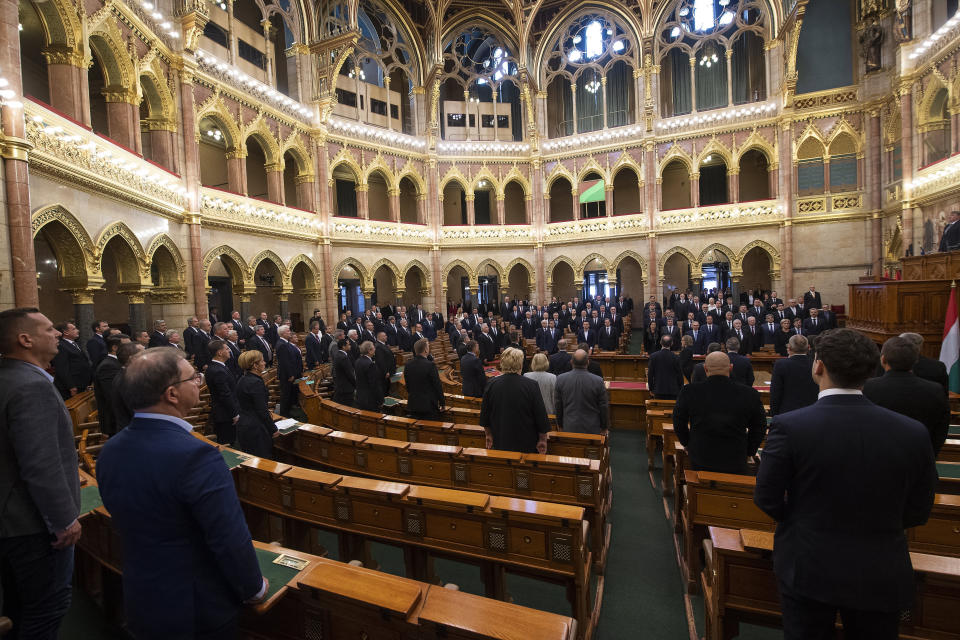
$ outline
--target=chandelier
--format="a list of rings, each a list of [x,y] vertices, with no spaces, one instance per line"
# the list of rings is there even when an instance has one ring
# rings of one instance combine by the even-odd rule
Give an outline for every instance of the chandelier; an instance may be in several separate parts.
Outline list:
[[[592,81],[586,84],[585,87],[586,90],[591,93],[596,93],[601,86],[600,82],[596,80],[592,80]]]
[[[718,58],[716,45],[711,43],[706,46],[698,64],[704,67],[709,68],[713,65],[718,63],[719,58]]]

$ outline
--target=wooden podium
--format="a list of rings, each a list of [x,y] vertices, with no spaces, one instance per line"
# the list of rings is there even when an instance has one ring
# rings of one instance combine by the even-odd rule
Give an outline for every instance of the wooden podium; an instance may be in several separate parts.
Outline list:
[[[889,280],[858,282],[849,285],[850,310],[848,316],[846,326],[862,332],[878,343],[904,332],[916,332],[924,337],[923,354],[934,359],[939,356],[946,310],[950,295],[951,280],[960,280],[960,251],[908,257],[901,259],[903,280]]]

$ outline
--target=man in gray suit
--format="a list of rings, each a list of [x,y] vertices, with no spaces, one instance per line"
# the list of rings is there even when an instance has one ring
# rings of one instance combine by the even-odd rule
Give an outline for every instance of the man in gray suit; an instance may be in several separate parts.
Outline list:
[[[609,427],[608,395],[603,379],[587,371],[588,355],[584,349],[578,349],[572,357],[572,370],[557,376],[555,391],[555,407],[557,423],[563,431],[606,435]]]
[[[11,597],[4,598],[2,615],[12,619],[15,638],[55,639],[62,619],[70,605],[74,547],[82,532],[79,522],[80,496],[76,454],[71,419],[50,375],[44,369],[57,354],[59,333],[51,322],[35,308],[20,308],[0,312],[0,429],[0,576]]]

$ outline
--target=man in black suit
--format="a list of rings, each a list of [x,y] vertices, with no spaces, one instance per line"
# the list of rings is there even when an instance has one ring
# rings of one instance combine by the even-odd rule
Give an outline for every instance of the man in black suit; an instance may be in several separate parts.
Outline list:
[[[183,330],[182,335],[184,346],[184,350],[187,355],[188,359],[193,358],[196,362],[197,352],[197,340],[200,334],[198,327],[198,318],[192,315],[187,321],[187,327]]]
[[[947,224],[944,229],[938,247],[938,252],[945,252],[960,249],[960,224],[956,224],[960,219],[960,211],[951,211],[948,215]]]
[[[822,321],[824,328],[823,330],[827,330],[837,328],[837,321],[836,314],[831,310],[830,305],[824,305],[818,314],[818,318]]]
[[[391,379],[396,370],[396,360],[392,351],[386,341],[386,334],[383,330],[377,333],[377,342],[375,343],[374,360],[377,366],[382,382],[384,396],[388,395],[391,385]]]
[[[485,323],[480,325],[480,330],[475,339],[479,346],[480,356],[484,362],[489,362],[495,359],[499,350],[498,346],[495,342],[489,331],[489,326]]]
[[[212,339],[211,330],[211,324],[209,320],[203,319],[198,322],[198,332],[194,341],[195,355],[195,360],[194,365],[199,371],[203,371],[210,359],[209,353],[207,346]]]
[[[945,365],[942,361],[924,356],[922,354],[923,337],[919,333],[908,332],[900,334],[900,337],[905,338],[912,342],[920,355],[912,370],[918,377],[935,382],[941,385],[946,395],[949,391],[949,378]]]
[[[320,332],[319,322],[311,321],[310,331],[305,338],[306,356],[306,367],[310,371],[320,364],[323,354],[321,342],[322,338]]]
[[[274,350],[265,338],[266,327],[257,323],[255,334],[247,340],[247,350],[258,350],[262,354],[266,368],[272,366],[274,354]]]
[[[676,399],[684,383],[679,360],[672,350],[672,338],[664,335],[660,340],[661,349],[650,355],[647,370],[647,380],[648,388],[652,396],[657,399]]]
[[[599,348],[605,351],[616,351],[619,347],[619,333],[616,328],[612,326],[610,317],[604,318],[604,325],[600,330],[597,340],[597,344]]]
[[[242,353],[237,343],[237,332],[231,328],[226,331],[227,337],[227,345],[230,350],[230,357],[225,364],[237,380],[243,375],[239,365],[239,358]],[[231,325],[225,325],[228,327]]]
[[[816,291],[815,286],[811,285],[808,291],[804,293],[803,300],[803,308],[808,312],[812,309],[819,309],[823,306],[820,292]]]
[[[673,413],[673,424],[677,437],[689,452],[693,469],[720,473],[747,474],[747,458],[754,455],[763,438],[766,426],[765,412],[759,392],[730,380],[732,365],[722,352],[715,352],[707,355],[703,365],[707,381],[689,384],[680,391]]]
[[[93,334],[86,344],[86,351],[89,359],[94,370],[96,369],[107,352],[106,341],[105,343],[106,333],[109,329],[109,324],[101,320],[92,323],[91,327]]]
[[[167,329],[166,322],[162,319],[154,320],[154,328],[150,335],[148,346],[150,348],[169,345],[169,341],[165,333]]]
[[[110,436],[114,435],[117,431],[116,419],[112,410],[112,402],[114,381],[122,368],[117,358],[117,351],[122,343],[130,343],[130,338],[123,334],[116,334],[106,339],[107,352],[101,362],[96,368],[93,383],[97,407],[98,420],[101,433]]]
[[[218,443],[229,446],[235,442],[237,434],[236,425],[239,419],[240,410],[236,394],[236,378],[226,365],[231,356],[230,349],[226,343],[218,339],[210,340],[207,346],[210,359],[205,375],[205,379],[210,398],[210,410],[209,419],[216,434]]]
[[[231,329],[236,330],[238,337],[238,343],[242,348],[246,340],[244,340],[245,334],[245,329],[243,325],[240,312],[235,310],[231,315],[231,319],[229,323]]]
[[[479,344],[473,340],[469,340],[466,344],[466,352],[460,360],[460,367],[462,383],[462,395],[470,397],[482,398],[487,381],[486,375],[483,364],[480,358]]]
[[[730,378],[736,382],[752,387],[755,379],[754,373],[751,361],[746,357],[739,353],[741,347],[738,339],[735,335],[728,338],[725,342],[728,357],[732,366]]]
[[[355,363],[357,408],[374,412],[380,412],[383,404],[384,397],[382,381],[379,370],[373,360],[375,349],[374,342],[364,341],[360,346],[360,355]]]
[[[811,373],[812,362],[808,356],[808,340],[803,336],[793,335],[787,343],[788,357],[777,361],[773,369],[770,388],[770,397],[771,415],[776,415],[808,406],[816,402],[819,387],[813,380]]]
[[[916,594],[905,529],[926,523],[934,498],[937,478],[929,432],[919,422],[878,406],[864,398],[860,389],[877,368],[877,349],[870,339],[854,330],[836,329],[819,335],[811,374],[821,390],[816,404],[773,418],[756,479],[754,503],[777,522],[773,557],[775,574],[778,580],[785,639],[810,640],[834,638],[837,612],[841,616],[846,638],[884,640],[897,638],[901,612],[912,608]]]
[[[278,412],[281,416],[290,417],[291,407],[297,402],[298,394],[297,380],[303,375],[303,359],[300,349],[296,345],[296,334],[292,333],[289,326],[284,325],[278,328],[278,338],[275,351],[277,356],[278,363],[277,380],[280,387],[280,404]]]
[[[332,374],[334,385],[333,401],[348,406],[354,406],[356,387],[356,372],[353,358],[349,355],[353,344],[346,338],[340,338],[337,343],[338,350],[334,352],[332,362]]]
[[[443,392],[436,366],[429,358],[429,341],[422,339],[413,344],[414,357],[406,364],[403,374],[408,397],[407,406],[407,416],[417,419],[435,420],[439,418],[439,411],[445,407]]]
[[[51,363],[55,371],[54,384],[64,399],[85,391],[92,381],[92,368],[89,360],[76,341],[79,337],[79,330],[74,323],[63,323],[55,327],[60,334],[57,353]]]
[[[901,337],[887,339],[881,350],[881,364],[886,372],[883,376],[869,379],[863,387],[863,395],[876,404],[921,422],[928,430],[935,455],[939,453],[947,436],[950,418],[949,401],[938,384],[918,377],[911,371],[919,354],[911,341]]]
[[[558,348],[557,352],[549,356],[550,372],[555,375],[559,375],[568,371],[572,370],[572,356],[566,349],[566,339],[562,339],[558,341]]]
[[[819,310],[816,306],[809,309],[809,317],[804,320],[802,324],[804,335],[809,336],[813,336],[817,335],[828,328],[819,316]]]

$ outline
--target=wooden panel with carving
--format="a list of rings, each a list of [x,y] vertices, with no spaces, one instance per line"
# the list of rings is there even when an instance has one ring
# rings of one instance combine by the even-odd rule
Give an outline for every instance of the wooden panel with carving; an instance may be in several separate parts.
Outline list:
[[[899,281],[868,282],[849,284],[850,312],[845,326],[861,331],[879,344],[892,337],[908,331],[919,333],[924,337],[923,354],[935,358],[939,355],[946,309],[950,293],[950,280],[903,280]]]
[[[949,280],[960,279],[960,250],[946,253],[936,253],[918,256],[905,257],[901,259],[903,276],[904,280],[938,280],[945,279]]]

